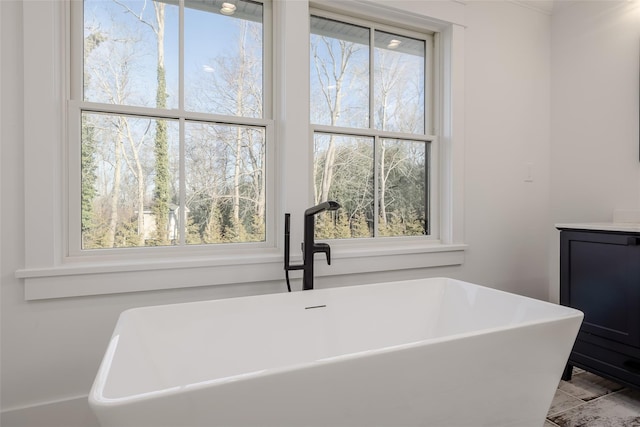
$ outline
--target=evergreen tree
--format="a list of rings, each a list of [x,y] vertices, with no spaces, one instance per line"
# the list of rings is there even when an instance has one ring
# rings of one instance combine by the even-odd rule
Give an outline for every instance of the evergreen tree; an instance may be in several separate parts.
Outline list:
[[[248,234],[242,222],[232,219],[230,225],[226,227],[224,231],[225,236],[225,241],[232,243],[237,243],[246,242]]]
[[[97,179],[96,170],[96,165],[94,159],[94,154],[96,149],[96,145],[94,137],[94,127],[83,119],[81,128],[82,137],[81,160],[81,228],[83,239],[83,246],[87,243],[87,239],[90,232],[94,227],[94,210],[93,205],[97,192],[95,188],[95,184]]]
[[[264,217],[258,214],[253,214],[252,231],[249,237],[250,241],[259,242],[264,241],[266,237]]]
[[[115,239],[113,247],[126,247],[137,246],[138,237],[137,222],[137,218],[133,217],[130,221],[123,221],[118,223],[115,234]]]
[[[156,221],[156,234],[157,244],[164,245],[168,243],[168,225],[170,194],[169,192],[170,182],[168,147],[167,122],[163,120],[157,120],[156,125],[155,148],[154,146],[155,160],[154,198],[153,209]],[[158,97],[160,101],[163,97],[166,106],[166,92],[163,91],[163,96],[159,90]],[[164,69],[162,69],[162,74],[164,77]],[[161,71],[159,66],[159,76]]]
[[[193,216],[189,215],[187,218],[186,237],[186,244],[200,244],[204,243],[201,237],[199,230],[198,224],[194,220]]]
[[[334,238],[338,238],[340,239],[347,238],[351,238],[351,233],[348,215],[345,213],[338,211],[336,214],[336,223],[334,229]]]
[[[315,216],[315,239],[333,239],[335,236],[335,228],[332,215],[328,212],[324,212]]]
[[[209,217],[204,230],[202,238],[203,243],[219,243],[223,241],[222,228],[222,219],[220,211],[216,205],[211,209],[213,210],[209,213]]]
[[[356,238],[361,238],[372,237],[368,222],[365,213],[355,213],[352,220],[351,231],[351,237]]]
[[[155,163],[154,198],[153,211],[155,215],[156,222],[157,244],[162,245],[168,244],[168,227],[170,192],[169,193],[170,182],[167,124],[165,120],[157,120],[156,124],[155,145],[154,149],[155,157]],[[157,26],[155,29],[157,40],[158,55],[157,64],[157,82],[156,107],[163,109],[167,106],[166,73],[164,63],[164,13],[165,5],[159,2],[155,2]]]

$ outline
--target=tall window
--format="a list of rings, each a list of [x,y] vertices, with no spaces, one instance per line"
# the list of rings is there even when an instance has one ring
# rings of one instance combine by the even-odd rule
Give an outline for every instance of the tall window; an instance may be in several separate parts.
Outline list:
[[[77,221],[70,221],[71,235],[77,237],[70,246],[79,250],[133,247],[261,242],[266,240],[266,154],[271,123],[265,76],[265,6],[258,2],[241,0],[225,3],[220,0],[85,0],[73,4],[74,22],[83,24],[82,42],[76,33],[75,44],[82,43],[82,58],[73,61],[76,78],[72,81],[70,119],[70,133],[76,133],[80,142],[71,148],[79,151],[81,184],[75,193],[70,195],[71,211],[80,216]]]
[[[432,86],[432,37],[428,34],[418,34],[359,21],[349,22],[319,13],[311,16],[310,54],[311,120],[314,138],[313,182],[316,202],[335,200],[342,204],[342,209],[319,218],[317,233],[319,238],[340,238],[430,235],[431,225],[429,210],[431,147],[435,139],[432,135],[431,101],[429,91]]]

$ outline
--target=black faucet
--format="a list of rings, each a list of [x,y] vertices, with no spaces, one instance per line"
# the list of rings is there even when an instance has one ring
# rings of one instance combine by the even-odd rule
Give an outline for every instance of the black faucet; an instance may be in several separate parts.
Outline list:
[[[330,246],[326,243],[315,243],[314,239],[315,235],[314,224],[315,215],[326,210],[333,211],[341,207],[336,201],[327,201],[305,210],[304,225],[303,264],[299,265],[290,265],[289,261],[290,255],[290,213],[285,213],[285,252],[284,267],[286,275],[288,289],[291,290],[289,282],[288,271],[293,270],[304,270],[303,275],[303,290],[309,290],[313,289],[314,272],[314,254],[320,252],[325,253],[328,265],[331,264]]]

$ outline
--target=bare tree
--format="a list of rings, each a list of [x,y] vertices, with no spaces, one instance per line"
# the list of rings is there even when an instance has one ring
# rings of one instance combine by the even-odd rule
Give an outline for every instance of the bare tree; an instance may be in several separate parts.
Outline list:
[[[222,222],[222,226],[216,228],[227,241],[241,241],[262,239],[264,235],[265,192],[264,177],[265,133],[255,128],[239,125],[223,125],[201,126],[200,131],[208,135],[202,138],[196,137],[198,131],[194,131],[189,143],[203,146],[199,148],[193,147],[191,152],[200,151],[207,152],[211,162],[216,164],[216,168],[201,172],[216,175],[215,183],[198,176],[200,170],[191,169],[188,176],[196,186],[203,186],[195,190],[200,196],[190,197],[190,202],[198,204],[208,200],[206,223]],[[238,19],[237,48],[232,53],[211,58],[209,62],[215,65],[216,73],[203,74],[200,80],[192,80],[191,108],[240,117],[262,117],[261,57],[257,53],[261,51],[254,41],[259,40],[259,27],[248,21]],[[249,229],[259,230],[256,233],[247,233]],[[200,228],[210,230],[214,229],[208,225]]]
[[[409,84],[415,79],[414,70],[407,66],[405,55],[383,49],[376,49],[375,98],[374,103],[377,107],[376,113],[376,127],[383,130],[388,130],[412,132],[417,125],[416,120],[417,113],[410,106],[420,102],[409,102],[415,93],[421,93],[417,88],[410,88]],[[383,138],[380,142],[379,171],[379,218],[383,226],[387,226],[388,219],[387,187],[391,173],[397,168],[403,167],[410,160],[408,151],[399,149],[388,151],[388,140]],[[414,114],[402,114],[407,110]]]
[[[86,65],[85,72],[88,80],[90,76],[92,90],[100,94],[95,95],[108,102],[116,104],[125,102],[128,95],[129,65],[134,54],[133,46],[135,42],[134,38],[118,39],[104,35],[102,42],[104,49],[100,57],[85,61]],[[111,161],[113,165],[112,185],[109,197],[109,218],[106,233],[102,244],[107,247],[114,247],[116,243],[116,232],[119,222],[119,205],[122,181],[121,177],[122,169],[122,161],[124,154],[124,139],[125,135],[121,132],[111,132],[114,128],[103,120],[102,124],[103,128],[101,132],[103,142],[111,140],[113,145]],[[116,129],[122,126],[123,116],[113,116],[113,124]]]
[[[144,143],[151,123],[146,127],[146,131],[139,137],[140,140],[136,143],[129,121],[126,117],[118,116],[118,130],[123,133],[124,139],[128,141],[132,157],[130,160],[125,151],[124,157],[129,169],[135,175],[137,182],[137,201],[136,205],[137,216],[138,246],[145,246],[145,240],[144,207],[146,189],[145,184],[145,176],[139,153]]]
[[[369,93],[369,78],[358,80],[359,76],[371,69],[373,85],[373,99],[366,103],[366,112],[373,105],[372,127],[383,132],[423,133],[424,127],[424,73],[424,57],[420,58],[419,43],[408,44],[404,50],[394,50],[398,45],[391,47],[376,43],[373,62],[357,54],[367,44],[352,28],[343,32],[345,38],[352,40],[360,39],[361,43],[321,35],[329,26],[318,24],[318,34],[312,34],[311,45],[312,77],[317,81],[312,87],[312,120],[316,123],[333,127],[370,127],[369,122],[363,123],[357,104],[362,102],[361,92]],[[413,190],[407,183],[425,188],[423,184],[410,181],[420,173],[411,157],[410,143],[382,137],[378,138],[376,147],[377,177],[368,175],[366,162],[359,161],[358,156],[369,156],[373,161],[373,151],[367,155],[366,144],[345,145],[345,140],[358,137],[329,133],[325,135],[316,134],[316,154],[314,164],[314,193],[316,202],[322,202],[330,197],[338,199],[350,215],[353,233],[361,236],[365,230],[362,226],[365,212],[369,222],[379,221],[377,233],[383,230],[391,235],[406,234],[398,230],[409,220],[409,211],[413,212]],[[373,194],[374,179],[377,184],[377,193]],[[377,218],[373,211],[374,200],[377,208]],[[320,98],[321,105],[314,104]],[[330,32],[336,28],[333,23]]]
[[[329,124],[333,126],[337,125],[343,110],[343,103],[345,79],[350,68],[350,61],[354,54],[361,49],[362,45],[342,40],[333,40],[323,36],[312,37],[311,50],[315,71],[324,103],[329,115]],[[331,135],[326,151],[326,156],[320,180],[320,188],[317,187],[314,179],[314,187],[316,203],[327,201],[333,180],[334,170],[336,159],[335,137]],[[327,57],[318,52],[322,47]],[[336,42],[339,48],[334,48]]]

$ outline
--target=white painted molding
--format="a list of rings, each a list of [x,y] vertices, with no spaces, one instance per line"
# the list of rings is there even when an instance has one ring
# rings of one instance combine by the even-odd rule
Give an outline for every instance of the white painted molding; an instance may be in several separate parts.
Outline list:
[[[97,419],[91,410],[88,404],[88,397],[85,395],[77,397],[31,405],[5,410],[0,413],[0,418],[2,422],[2,426],[11,427],[100,427]]]
[[[311,0],[311,6],[330,10],[334,8],[357,15],[364,10],[396,21],[403,22],[408,25],[424,28],[426,21],[438,29],[450,24],[465,25],[465,2],[453,0],[447,1],[426,1],[404,0]]]
[[[555,0],[507,0],[512,3],[537,12],[547,15],[552,15],[555,4]]]
[[[133,263],[126,265],[68,265],[50,269],[19,270],[16,275],[25,281],[25,300],[34,300],[183,288],[221,285],[239,283],[259,283],[284,280],[282,254],[278,253],[249,261],[237,259],[222,265],[210,260],[194,259],[189,262]],[[465,245],[419,244],[399,244],[392,248],[373,245],[349,249],[336,247],[332,251],[332,266],[327,266],[319,262],[315,270],[318,277],[433,267],[459,265],[464,262]],[[299,256],[291,261],[300,262]],[[293,273],[294,279],[299,273]]]
[[[66,89],[63,84],[64,64],[58,57],[66,55],[64,45],[64,2],[24,1],[23,5],[24,71],[24,114],[25,244],[26,249],[25,264],[27,268],[55,265],[61,257],[61,249],[62,220],[60,216],[62,200],[57,196],[62,194],[61,170],[62,166],[62,151],[59,144],[63,137],[63,116],[64,94]],[[33,117],[37,118],[37,127],[33,121]],[[48,141],[47,145],[40,142]]]

